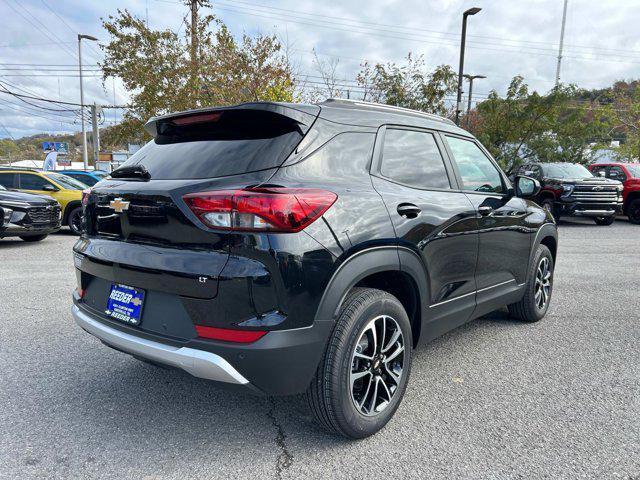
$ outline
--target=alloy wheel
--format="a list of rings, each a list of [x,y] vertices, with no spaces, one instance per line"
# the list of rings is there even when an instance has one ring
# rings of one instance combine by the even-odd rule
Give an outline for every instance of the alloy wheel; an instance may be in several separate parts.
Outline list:
[[[364,328],[353,351],[351,362],[350,381],[351,398],[358,411],[365,416],[374,416],[380,413],[389,405],[399,386],[403,371],[405,343],[401,329],[396,320],[387,315],[381,315],[371,320]]]
[[[537,308],[541,310],[545,308],[549,300],[551,292],[551,274],[550,262],[547,257],[543,257],[540,261],[536,272],[535,287],[535,300]]]

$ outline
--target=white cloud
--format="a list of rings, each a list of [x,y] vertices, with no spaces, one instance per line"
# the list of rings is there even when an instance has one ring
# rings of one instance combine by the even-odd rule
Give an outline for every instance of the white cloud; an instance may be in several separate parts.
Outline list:
[[[496,1],[446,0],[330,0],[302,3],[292,0],[215,0],[214,13],[221,17],[235,34],[277,33],[289,46],[301,72],[315,75],[311,50],[339,59],[339,76],[352,81],[363,58],[375,62],[400,61],[409,51],[423,55],[429,65],[450,64],[457,70],[461,13],[473,5],[484,9],[469,21],[465,71],[488,76],[474,87],[479,99],[492,88],[503,93],[513,75],[522,74],[533,88],[544,92],[553,86],[563,0]],[[143,17],[148,13],[151,26],[178,29],[186,9],[180,2],[145,0],[113,2],[8,0],[0,4],[0,15],[5,19],[0,37],[0,78],[43,97],[79,102],[78,77],[61,77],[51,73],[36,77],[7,75],[44,74],[37,71],[10,72],[8,64],[58,64],[71,65],[65,75],[76,75],[77,55],[76,32],[87,33],[106,40],[99,18],[116,12],[116,8],[126,8]],[[640,66],[640,39],[636,34],[640,10],[623,0],[570,0],[561,80],[589,88],[604,87],[619,79],[637,78]],[[15,137],[42,131],[61,131],[61,123],[18,112],[20,100],[0,94],[0,120]],[[99,77],[87,77],[85,81],[85,102],[113,103],[112,84],[108,82],[105,90]],[[99,54],[96,47],[86,47],[83,52],[86,69],[95,69]],[[120,84],[116,83],[116,102],[126,102],[126,94]],[[70,25],[71,29],[47,8],[47,4]],[[79,126],[64,124],[62,130],[79,130]],[[53,44],[49,37],[58,37],[65,44]],[[13,66],[24,70],[29,66]],[[0,137],[7,134],[0,128]]]

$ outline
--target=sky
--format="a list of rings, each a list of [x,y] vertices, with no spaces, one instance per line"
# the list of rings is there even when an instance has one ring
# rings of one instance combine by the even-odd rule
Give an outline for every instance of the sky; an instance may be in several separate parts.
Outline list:
[[[212,12],[226,23],[234,35],[276,34],[286,46],[297,72],[312,82],[319,80],[313,52],[324,62],[337,62],[336,75],[346,84],[352,83],[362,61],[377,62],[402,62],[407,53],[423,55],[428,68],[449,63],[457,72],[462,12],[471,7],[481,7],[482,11],[469,19],[464,73],[487,75],[474,83],[474,100],[482,100],[492,88],[503,95],[513,75],[522,75],[533,90],[545,92],[554,86],[563,6],[563,0],[366,0],[330,0],[301,2],[293,0],[212,0]],[[0,16],[4,19],[0,34],[0,84],[12,92],[73,103],[80,102],[77,33],[93,35],[101,42],[109,41],[100,21],[124,8],[149,22],[151,28],[185,31],[183,19],[188,10],[179,0],[0,0]],[[636,33],[640,20],[640,0],[568,0],[568,7],[561,81],[587,88],[606,87],[616,80],[640,78],[640,37]],[[42,132],[54,133],[80,131],[79,114],[74,106],[50,105],[53,110],[42,110],[8,94],[0,93],[0,138],[16,138]],[[103,83],[97,63],[103,57],[97,43],[83,41],[84,104],[123,105],[129,97],[119,80],[109,79]],[[117,122],[122,111],[105,110],[103,126]]]

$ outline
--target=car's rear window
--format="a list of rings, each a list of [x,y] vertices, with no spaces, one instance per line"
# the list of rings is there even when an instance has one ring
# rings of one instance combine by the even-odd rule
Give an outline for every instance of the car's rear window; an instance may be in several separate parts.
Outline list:
[[[194,116],[195,120],[179,119],[158,124],[158,136],[135,153],[123,166],[143,165],[149,173],[152,179],[192,179],[218,177],[256,171],[276,167],[282,164],[300,141],[303,136],[300,126],[295,120],[278,114],[253,110],[231,110],[199,116],[205,120],[198,121],[198,115]]]

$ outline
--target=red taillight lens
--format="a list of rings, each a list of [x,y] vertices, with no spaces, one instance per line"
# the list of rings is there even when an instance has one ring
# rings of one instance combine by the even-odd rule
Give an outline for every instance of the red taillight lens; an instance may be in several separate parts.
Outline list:
[[[217,191],[189,194],[183,197],[189,207],[203,223],[212,228],[245,231],[299,232],[325,213],[337,199],[337,195],[332,192],[319,189],[262,188],[228,191]]]
[[[226,341],[240,343],[250,343],[256,341],[266,335],[267,331],[250,331],[227,329],[196,325],[196,331],[199,337],[203,338]]]
[[[88,203],[89,197],[91,192],[91,188],[87,188],[82,191],[82,206],[85,207]]]

